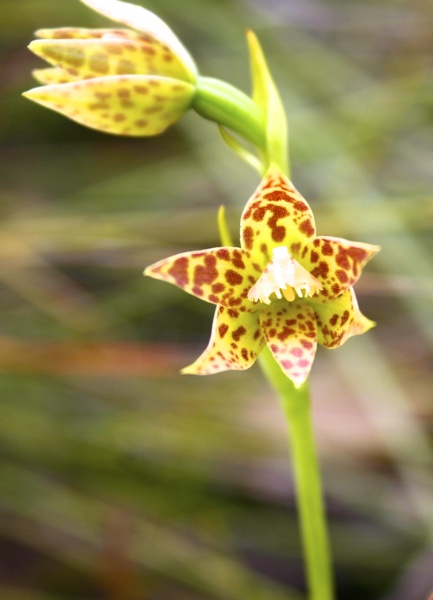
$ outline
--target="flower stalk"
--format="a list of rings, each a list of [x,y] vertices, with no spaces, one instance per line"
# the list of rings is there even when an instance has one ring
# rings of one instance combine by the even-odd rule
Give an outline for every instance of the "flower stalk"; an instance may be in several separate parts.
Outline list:
[[[298,513],[299,513],[301,534],[306,562],[305,566],[309,592],[309,600],[334,600],[334,584],[330,546],[320,473],[311,414],[311,403],[308,382],[297,390],[282,373],[270,352],[265,348],[259,359],[262,370],[269,382],[279,395],[282,410],[287,422],[296,489]]]
[[[218,213],[218,225],[223,247],[177,255],[148,266],[144,274],[169,282],[216,306],[210,344],[196,362],[184,369],[182,373],[201,375],[249,368],[258,358],[265,376],[280,396],[282,409],[289,429],[310,600],[334,600],[334,589],[329,544],[318,462],[312,425],[308,378],[318,343],[330,349],[340,346],[350,337],[365,332],[375,324],[360,313],[353,288],[365,264],[380,248],[329,236],[316,236],[314,217],[309,205],[289,180],[288,130],[285,111],[258,40],[253,32],[247,31],[253,87],[251,97],[226,82],[201,75],[188,51],[168,26],[149,10],[118,0],[80,0],[87,6],[127,27],[95,30],[75,28],[42,29],[29,48],[52,66],[33,73],[42,86],[26,92],[26,97],[89,127],[112,134],[145,137],[161,133],[191,109],[217,124],[227,145],[262,174],[262,182],[247,203],[241,217],[240,247],[233,246],[223,208]]]

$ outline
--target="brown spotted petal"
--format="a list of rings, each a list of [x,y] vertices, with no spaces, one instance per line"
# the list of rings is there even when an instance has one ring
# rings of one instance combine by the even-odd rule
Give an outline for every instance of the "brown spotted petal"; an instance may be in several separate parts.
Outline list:
[[[242,312],[250,312],[259,310],[260,306],[247,299],[249,289],[259,274],[250,261],[250,256],[248,252],[235,248],[227,248],[223,247],[203,251],[183,253],[160,261],[146,268],[144,274],[173,284],[191,294],[206,301],[226,307],[233,310],[233,315],[238,309]]]
[[[319,302],[319,299],[310,302],[311,307],[315,310],[318,330],[318,343],[330,349],[340,347],[346,340],[355,335],[359,335],[374,327],[375,323],[367,318],[360,312],[356,296],[353,288],[348,288],[350,289],[334,300]]]
[[[358,280],[365,264],[381,249],[377,246],[359,242],[354,242],[339,238],[319,236],[306,248],[302,251],[301,256],[293,255],[323,286],[322,295],[329,300],[337,297],[348,290]]]
[[[89,28],[67,27],[61,27],[57,28],[42,28],[37,30],[35,34],[38,38],[45,39],[55,39],[59,40],[74,39],[82,39],[101,38],[105,36],[117,36],[132,37],[133,40],[138,35],[128,29],[116,28],[117,29],[109,28],[95,28],[93,29]]]
[[[62,68],[69,74],[78,79],[84,79],[105,76],[131,74],[162,75],[190,82],[191,78],[185,73],[184,66],[176,56],[172,54],[158,42],[134,39],[128,34],[122,34],[111,32],[100,37],[80,39],[59,39],[55,38],[34,40],[28,47],[31,51],[53,65]]]
[[[241,243],[242,247],[252,252],[255,258],[262,260],[266,264],[270,260],[273,247],[285,245],[291,254],[295,252],[301,252],[305,245],[311,242],[315,235],[315,226],[313,214],[308,204],[291,183],[277,167],[272,166],[267,173],[257,189],[246,205],[241,218]]]
[[[297,388],[304,383],[308,376],[314,360],[317,344],[317,330],[315,313],[308,303],[300,301],[290,303],[279,300],[260,312],[260,319],[263,332],[268,346],[279,365]]]
[[[62,84],[71,82],[76,81],[77,78],[73,76],[69,73],[63,69],[55,67],[50,68],[36,69],[31,72],[33,76],[39,83],[47,85],[58,84]]]
[[[188,83],[165,77],[133,75],[123,75],[90,79],[58,85],[49,85],[32,89],[24,94],[24,96],[46,107],[56,111],[88,127],[112,134],[132,136],[150,136],[159,134],[179,119],[189,107],[195,88]]]
[[[149,42],[159,44],[159,46],[164,48],[164,54],[176,57],[183,66],[183,70],[187,81],[195,81],[197,74],[197,69],[192,57],[168,25],[152,12],[140,6],[117,0],[81,0],[84,4],[110,19],[123,24],[141,33],[141,38]]]
[[[265,343],[260,326],[258,313],[242,312],[221,306],[216,308],[210,341],[208,346],[201,356],[191,365],[181,370],[184,374],[207,375],[229,370],[244,370],[252,366]]]

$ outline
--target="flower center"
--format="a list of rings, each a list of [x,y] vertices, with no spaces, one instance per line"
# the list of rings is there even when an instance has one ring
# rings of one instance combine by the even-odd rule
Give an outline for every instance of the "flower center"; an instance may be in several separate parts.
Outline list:
[[[295,300],[296,296],[301,297],[312,297],[322,289],[322,284],[301,265],[294,259],[290,255],[286,246],[281,246],[273,249],[273,254],[272,259],[268,264],[262,274],[249,291],[248,295],[248,299],[255,302],[259,301],[267,304],[271,303],[270,296],[274,293],[279,300],[283,296],[290,302]]]

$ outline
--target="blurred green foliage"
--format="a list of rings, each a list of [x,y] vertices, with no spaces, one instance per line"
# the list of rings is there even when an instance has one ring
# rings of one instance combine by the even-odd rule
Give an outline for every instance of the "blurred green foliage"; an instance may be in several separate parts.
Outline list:
[[[55,26],[104,26],[107,22],[75,0],[2,0],[0,53],[0,228],[0,450],[0,597],[10,600],[216,600],[296,600],[302,597],[303,576],[286,434],[276,401],[255,367],[247,373],[228,373],[210,378],[181,377],[177,371],[201,352],[208,340],[213,308],[160,283],[142,278],[145,265],[176,252],[218,244],[216,210],[225,203],[235,237],[242,206],[257,185],[257,176],[226,150],[214,126],[190,114],[161,138],[142,140],[108,137],[81,127],[22,99],[20,93],[34,85],[29,72],[41,63],[25,49],[35,28]],[[243,30],[250,26],[260,37],[289,115],[294,182],[314,208],[319,232],[382,245],[382,249],[356,288],[363,312],[378,322],[377,329],[334,352],[320,351],[312,375],[315,418],[329,512],[340,600],[424,600],[433,589],[432,352],[433,345],[432,148],[433,84],[431,80],[433,7],[427,0],[399,1],[287,0],[153,0],[145,5],[166,19],[191,51],[204,74],[223,78],[248,92],[249,78]]]

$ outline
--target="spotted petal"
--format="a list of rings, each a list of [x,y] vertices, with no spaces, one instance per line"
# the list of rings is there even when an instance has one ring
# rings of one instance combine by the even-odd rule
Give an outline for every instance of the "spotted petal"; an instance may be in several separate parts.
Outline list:
[[[274,247],[286,245],[292,254],[294,249],[298,251],[313,239],[315,232],[314,218],[309,205],[277,167],[272,166],[253,195],[249,200],[243,212],[241,220],[241,243],[242,247],[252,252],[255,259],[262,261],[263,266],[269,261]]]
[[[263,332],[268,346],[281,368],[298,388],[307,379],[313,363],[317,346],[316,317],[311,307],[305,302],[296,302],[288,303],[283,300],[273,303],[261,312],[260,317]]]
[[[188,108],[195,90],[192,85],[175,79],[155,76],[127,75],[97,78],[57,85],[50,85],[29,90],[24,96],[89,127],[112,134],[135,136],[150,136],[159,134],[179,119]]]
[[[294,256],[323,286],[322,295],[329,300],[337,297],[349,289],[358,280],[365,265],[381,248],[365,243],[353,242],[340,238],[318,236],[308,248],[308,251],[303,250],[299,257],[295,251]]]
[[[48,85],[57,84],[62,84],[71,82],[76,81],[76,77],[73,76],[61,68],[54,67],[50,68],[36,69],[32,71],[32,75],[39,83]]]
[[[70,74],[78,79],[115,75],[134,74],[145,74],[160,75],[190,81],[190,77],[186,77],[184,67],[180,60],[166,48],[155,40],[146,40],[132,39],[128,32],[110,32],[101,37],[88,39],[41,39],[33,41],[28,47],[31,51],[53,65],[64,69]]]
[[[353,288],[349,288],[346,292],[334,300],[320,302],[318,298],[309,302],[316,315],[318,330],[318,343],[328,348],[336,348],[340,346],[350,337],[364,333],[373,327],[375,323],[367,318],[360,312],[356,296]]]
[[[163,44],[170,53],[178,57],[179,61],[183,64],[185,76],[187,81],[193,81],[196,79],[197,71],[195,64],[189,53],[171,29],[156,15],[143,7],[117,0],[81,0],[84,4],[110,19],[128,26],[145,34],[147,38],[151,38]]]
[[[159,262],[148,267],[145,271],[146,275],[174,284],[191,294],[209,302],[230,308],[232,311],[231,316],[235,316],[238,310],[245,312],[257,311],[260,307],[246,298],[252,283],[257,279],[259,273],[251,263],[249,253],[236,248],[224,247],[202,251],[182,253]]]
[[[95,39],[113,35],[131,37],[135,40],[138,34],[130,30],[118,28],[93,28],[65,27],[59,27],[57,28],[42,28],[37,30],[35,34],[38,38],[47,39],[55,39],[59,40],[64,39]]]
[[[183,369],[182,373],[187,374],[204,375],[216,373],[227,370],[243,370],[252,366],[265,343],[260,327],[258,313],[239,312],[235,317],[229,308],[217,307],[214,318],[210,342],[203,354],[191,365]]]

